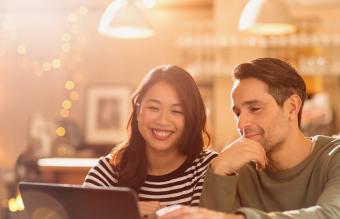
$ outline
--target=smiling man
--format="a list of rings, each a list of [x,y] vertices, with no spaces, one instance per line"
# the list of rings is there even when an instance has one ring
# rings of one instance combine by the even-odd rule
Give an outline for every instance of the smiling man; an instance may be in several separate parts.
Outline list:
[[[236,218],[259,219],[288,219],[292,218],[307,219],[340,219],[340,139],[322,136],[305,137],[300,129],[301,114],[306,95],[306,87],[302,78],[291,65],[278,59],[268,58],[261,58],[241,64],[234,69],[234,83],[231,95],[232,101],[232,108],[237,122],[237,126],[241,137],[231,144],[225,147],[218,157],[212,162],[205,179],[203,191],[201,198],[201,205],[209,209],[184,207],[170,213],[162,218],[220,218],[228,219]]]

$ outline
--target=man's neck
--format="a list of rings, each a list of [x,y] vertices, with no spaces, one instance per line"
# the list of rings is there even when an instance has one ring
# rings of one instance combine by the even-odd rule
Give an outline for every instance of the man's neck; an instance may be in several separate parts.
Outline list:
[[[174,151],[172,152],[165,152],[167,151],[162,152],[148,151],[147,154],[147,160],[148,162],[147,167],[147,171],[149,175],[164,175],[172,172],[182,165],[186,159],[186,156]]]
[[[299,131],[294,134],[289,136],[283,144],[278,146],[278,149],[268,153],[267,155],[268,159],[268,167],[270,171],[276,172],[284,170],[290,169],[296,166],[304,160],[311,154],[312,148],[312,142],[303,135],[302,132]]]

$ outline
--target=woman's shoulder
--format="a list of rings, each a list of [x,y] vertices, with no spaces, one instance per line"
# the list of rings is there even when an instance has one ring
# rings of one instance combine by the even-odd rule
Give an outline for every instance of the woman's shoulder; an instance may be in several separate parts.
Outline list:
[[[110,163],[110,157],[108,156],[104,156],[106,157],[102,157],[98,158],[98,161],[96,165],[91,168],[87,175],[85,179],[84,185],[89,186],[102,186],[106,187],[115,186],[117,183],[117,175]]]
[[[98,161],[96,165],[92,167],[92,170],[104,169],[107,171],[105,172],[110,172],[115,173],[115,172],[110,162],[111,156],[109,155],[105,155],[107,156],[100,157],[99,156]]]
[[[209,164],[218,154],[218,153],[212,150],[205,149],[195,158],[193,162],[193,166],[205,166]]]
[[[208,149],[206,149],[202,151],[199,155],[197,159],[211,159],[215,158],[218,154],[216,151]]]

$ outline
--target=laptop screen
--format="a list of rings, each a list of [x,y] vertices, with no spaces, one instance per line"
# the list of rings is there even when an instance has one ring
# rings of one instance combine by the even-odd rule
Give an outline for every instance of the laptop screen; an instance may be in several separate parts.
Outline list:
[[[86,219],[140,219],[140,215],[137,202],[137,197],[133,190],[121,187],[109,188],[89,188],[78,185],[42,183],[39,183],[19,182],[19,188],[23,201],[26,213],[29,219],[35,219]]]

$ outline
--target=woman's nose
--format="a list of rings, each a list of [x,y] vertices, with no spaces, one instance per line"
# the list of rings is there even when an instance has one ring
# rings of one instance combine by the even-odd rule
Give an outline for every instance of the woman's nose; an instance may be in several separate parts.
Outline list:
[[[168,113],[164,110],[162,112],[161,110],[158,116],[157,121],[162,124],[167,123],[169,119],[169,117]]]

